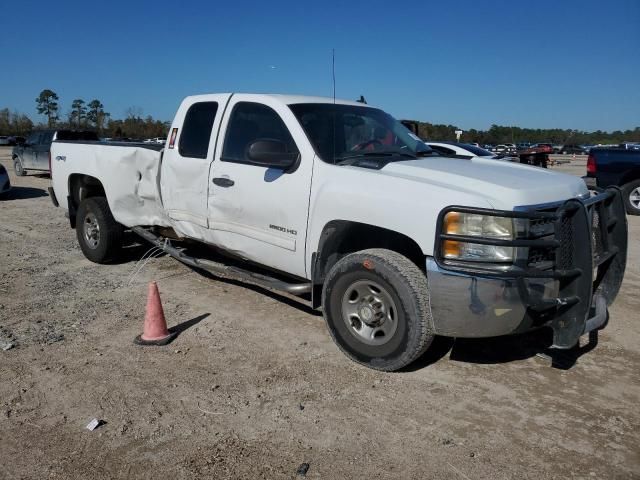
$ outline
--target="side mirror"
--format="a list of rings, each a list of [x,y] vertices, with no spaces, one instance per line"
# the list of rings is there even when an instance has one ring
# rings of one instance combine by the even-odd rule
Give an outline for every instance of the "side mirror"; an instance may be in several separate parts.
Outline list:
[[[285,170],[289,170],[295,165],[299,157],[299,152],[288,152],[286,144],[281,141],[273,139],[259,139],[252,143],[249,148],[247,154],[250,161],[255,165]]]

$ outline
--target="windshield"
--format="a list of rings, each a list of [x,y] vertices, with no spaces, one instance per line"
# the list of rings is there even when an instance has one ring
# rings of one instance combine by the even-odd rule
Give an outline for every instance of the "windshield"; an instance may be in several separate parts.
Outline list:
[[[397,120],[381,110],[369,107],[335,104],[310,103],[288,105],[300,123],[320,158],[329,163],[338,163],[344,160],[366,156],[396,156],[400,159],[425,155],[431,152],[429,147]]]

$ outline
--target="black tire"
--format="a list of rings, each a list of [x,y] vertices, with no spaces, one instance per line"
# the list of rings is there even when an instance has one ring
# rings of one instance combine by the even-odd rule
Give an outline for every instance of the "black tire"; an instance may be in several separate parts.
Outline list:
[[[640,180],[636,180],[626,184],[622,187],[625,206],[626,210],[629,215],[640,215],[640,206],[637,199],[638,195],[640,195]],[[635,200],[632,199],[632,194]]]
[[[21,162],[19,158],[15,158],[13,162],[14,166],[14,171],[17,177],[18,176],[24,176],[26,175],[26,171],[23,167]]]
[[[76,220],[76,228],[77,238],[81,249],[86,258],[95,263],[108,263],[117,258],[122,246],[123,226],[115,221],[108,205],[106,198],[102,197],[91,197],[81,201],[77,211]]]
[[[406,366],[421,356],[430,345],[433,339],[433,324],[430,312],[428,286],[425,274],[411,261],[398,253],[383,249],[370,249],[347,255],[337,262],[330,271],[325,281],[322,296],[324,316],[329,331],[335,343],[352,360],[373,369],[385,371],[394,371]],[[380,340],[376,340],[378,324],[373,327],[367,322],[359,323],[360,327],[373,328],[375,335],[366,341],[382,341],[387,342],[380,345],[367,344],[358,331],[358,319],[347,319],[343,312],[344,308],[350,308],[350,304],[357,301],[358,295],[353,299],[347,295],[355,285],[369,284],[370,282],[383,289],[392,307],[395,326],[392,333],[384,334]],[[375,318],[379,311],[372,317],[370,311],[363,318]],[[381,315],[387,323],[387,313]]]

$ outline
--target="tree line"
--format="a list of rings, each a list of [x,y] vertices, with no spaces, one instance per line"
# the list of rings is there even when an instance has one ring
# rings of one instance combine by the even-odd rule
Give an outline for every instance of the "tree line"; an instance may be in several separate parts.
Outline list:
[[[623,131],[619,130],[611,132],[599,131],[591,132],[569,129],[540,129],[522,128],[514,126],[501,126],[493,124],[487,131],[472,129],[463,132],[461,136],[461,142],[475,142],[482,145],[487,144],[519,143],[523,142],[538,143],[546,142],[563,145],[567,144],[586,145],[609,144],[618,144],[626,141],[633,142],[640,142],[640,127]],[[425,122],[418,122],[418,133],[421,138],[431,140],[456,141],[455,131],[460,129],[453,125],[433,124]]]
[[[0,109],[0,135],[14,135],[25,136],[33,130],[34,125],[31,119],[27,115],[19,113],[15,111],[11,112],[8,108]]]
[[[47,118],[45,125],[34,125],[27,115],[0,108],[0,135],[26,135],[35,127],[83,129],[92,129],[103,137],[140,139],[166,136],[171,123],[155,119],[150,115],[143,117],[141,109],[134,107],[127,109],[124,119],[113,119],[100,100],[96,99],[86,102],[80,98],[74,99],[65,119],[61,119],[60,97],[52,90],[44,89],[36,99],[36,111]],[[599,130],[592,132],[568,129],[535,129],[506,126],[493,125],[487,130],[471,129],[462,133],[461,141],[492,144],[529,142],[533,143],[548,142],[555,144],[616,144],[625,141],[640,142],[640,127],[623,131],[606,132]],[[457,138],[454,132],[460,128],[454,125],[434,124],[426,122],[417,122],[419,135],[424,139],[453,141]]]
[[[170,122],[165,122],[154,119],[149,115],[143,118],[141,109],[133,107],[128,108],[124,119],[113,119],[100,100],[94,99],[88,102],[80,98],[73,99],[65,120],[61,120],[59,97],[55,92],[49,89],[44,89],[36,99],[36,111],[47,118],[46,127],[53,128],[86,129],[95,130],[101,137],[122,138],[133,138],[140,139],[156,137],[165,137],[170,126]]]

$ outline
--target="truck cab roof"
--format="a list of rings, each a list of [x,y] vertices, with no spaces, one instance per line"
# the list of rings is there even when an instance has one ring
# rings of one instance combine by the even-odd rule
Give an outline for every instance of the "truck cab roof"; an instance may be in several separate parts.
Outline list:
[[[192,103],[206,101],[215,95],[242,95],[247,99],[254,99],[257,103],[267,99],[272,99],[287,105],[307,103],[315,103],[349,105],[364,107],[369,105],[359,102],[341,99],[334,99],[330,97],[295,95],[273,94],[261,94],[237,92],[227,92],[225,93],[213,93],[188,96],[184,98],[183,103]]]

